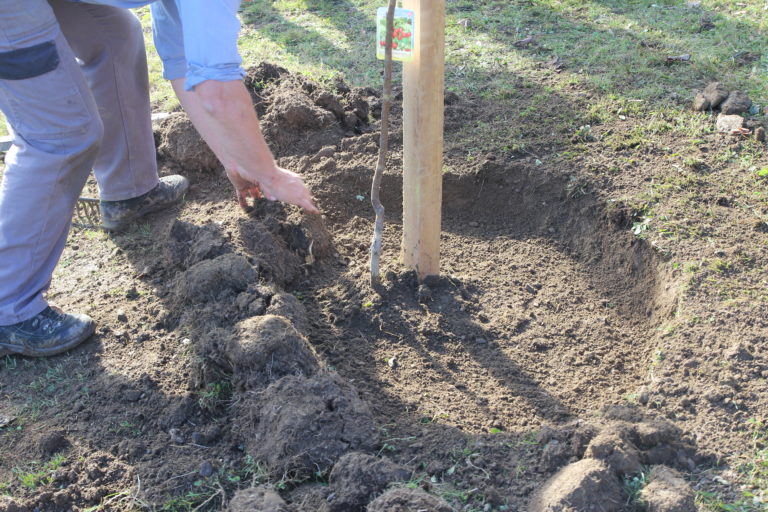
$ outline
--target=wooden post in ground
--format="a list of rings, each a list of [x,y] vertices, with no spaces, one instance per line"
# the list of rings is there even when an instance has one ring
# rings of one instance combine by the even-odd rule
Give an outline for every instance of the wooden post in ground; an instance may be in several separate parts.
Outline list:
[[[402,260],[406,267],[416,270],[420,281],[428,276],[439,274],[439,264],[441,221],[443,151],[444,95],[445,0],[403,0],[403,8],[415,10],[415,25],[414,60],[403,64],[403,225]]]

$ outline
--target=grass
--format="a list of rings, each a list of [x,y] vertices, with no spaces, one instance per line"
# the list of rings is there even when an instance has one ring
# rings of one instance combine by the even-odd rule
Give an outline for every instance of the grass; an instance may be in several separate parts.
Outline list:
[[[748,422],[752,429],[752,445],[742,464],[737,469],[742,477],[743,482],[739,495],[735,498],[725,496],[721,492],[709,490],[697,492],[697,502],[706,510],[728,512],[762,512],[768,509],[768,426],[763,422],[752,418]]]
[[[219,382],[207,383],[204,389],[198,392],[198,404],[202,410],[211,412],[219,409],[224,405],[229,402],[232,392],[232,384],[228,381],[224,380]]]
[[[250,456],[246,456],[241,467],[235,469],[222,467],[211,476],[195,480],[189,489],[175,496],[169,497],[165,502],[155,509],[161,512],[189,512],[203,510],[220,510],[227,495],[240,488],[256,486],[269,481],[269,473],[264,467]],[[290,489],[295,483],[284,479],[273,483],[279,489]]]
[[[738,469],[746,476],[746,488],[744,491],[745,498],[752,500],[753,503],[759,503],[768,509],[768,425],[761,421],[754,419],[749,421],[753,429],[752,441],[753,456]]]
[[[650,472],[648,468],[647,468],[639,474],[634,476],[625,476],[622,482],[624,493],[627,497],[626,505],[633,508],[638,508],[642,509],[643,505],[643,501],[641,496],[641,492],[649,482]]]
[[[35,491],[40,487],[44,487],[50,485],[53,481],[55,471],[60,468],[66,459],[65,454],[61,453],[53,456],[47,463],[31,463],[29,466],[21,468],[14,468],[13,472],[22,486],[28,491]]]

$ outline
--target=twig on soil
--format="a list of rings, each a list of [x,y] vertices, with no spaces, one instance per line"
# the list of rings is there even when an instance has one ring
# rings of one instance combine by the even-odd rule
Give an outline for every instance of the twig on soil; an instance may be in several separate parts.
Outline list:
[[[191,512],[195,512],[201,509],[216,497],[223,493],[223,489],[219,484],[219,490],[215,493],[211,495],[208,499],[198,506],[191,510]]]
[[[394,13],[396,5],[396,0],[390,0],[387,13],[385,44],[385,57],[384,88],[382,102],[381,131],[378,160],[372,183],[371,194],[371,202],[376,215],[374,231],[372,238],[370,263],[371,277],[371,287],[377,287],[380,281],[379,270],[385,210],[380,200],[380,190],[382,178],[384,172],[388,150],[389,134],[389,116],[392,98],[392,50],[394,19]]]
[[[186,473],[177,475],[169,478],[168,479],[167,481],[170,481],[176,479],[181,478],[192,475],[197,473],[197,471],[193,471]]]
[[[466,457],[466,463],[471,467],[478,470],[482,471],[486,476],[485,477],[486,479],[490,479],[490,475],[488,471],[483,468],[479,467],[475,465],[471,462],[470,457]]]

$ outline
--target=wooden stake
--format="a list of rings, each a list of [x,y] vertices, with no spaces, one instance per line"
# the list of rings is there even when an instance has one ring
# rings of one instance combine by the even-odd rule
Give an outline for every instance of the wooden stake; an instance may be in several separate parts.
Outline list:
[[[445,0],[403,0],[403,7],[415,10],[415,22],[414,61],[404,63],[403,74],[403,121],[404,167],[403,190],[403,225],[402,258],[404,265],[417,271],[420,282],[429,275],[439,275],[439,251],[441,227],[444,103],[444,84]]]

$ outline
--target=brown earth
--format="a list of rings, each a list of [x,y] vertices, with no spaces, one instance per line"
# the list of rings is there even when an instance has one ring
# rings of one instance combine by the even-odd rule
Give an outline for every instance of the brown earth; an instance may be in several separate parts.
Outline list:
[[[401,133],[396,132],[381,192],[387,210],[382,291],[370,290],[366,259],[373,215],[367,198],[378,149],[375,119],[381,106],[376,91],[338,87],[328,90],[267,63],[251,70],[247,81],[280,165],[304,174],[324,214],[322,219],[261,200],[247,213],[240,210],[227,183],[180,112],[158,125],[159,155],[166,171],[190,175],[193,185],[182,208],[157,215],[124,234],[106,236],[90,230],[74,230],[48,296],[55,305],[92,314],[101,325],[92,341],[68,354],[43,361],[7,357],[0,365],[0,455],[0,507],[9,510],[84,510],[102,503],[105,510],[223,510],[239,488],[232,511],[270,502],[269,510],[337,510],[344,499],[348,510],[446,509],[489,510],[557,509],[555,487],[581,497],[584,511],[602,500],[620,510],[632,510],[620,482],[662,463],[704,484],[711,469],[746,440],[745,418],[763,416],[766,409],[766,304],[725,312],[698,282],[688,283],[686,309],[702,318],[718,313],[718,321],[677,324],[675,337],[666,328],[680,312],[683,271],[670,265],[668,248],[655,247],[630,232],[638,211],[614,198],[633,191],[665,157],[649,152],[625,175],[605,172],[615,155],[597,150],[566,162],[557,151],[569,142],[554,134],[528,155],[491,154],[473,161],[451,150],[444,182],[442,276],[420,284],[398,265],[401,213]],[[745,211],[715,205],[731,217],[729,226],[744,226],[734,247],[713,247],[692,241],[676,248],[679,255],[728,253],[741,257],[745,286],[757,286],[761,278],[749,270],[766,233],[754,229]],[[447,136],[493,113],[494,106],[469,98],[452,98],[446,108]],[[569,476],[580,464],[607,476],[575,488]],[[43,475],[26,486],[20,476],[37,472]],[[344,455],[362,451],[354,468]],[[720,205],[703,190],[697,200]]]

